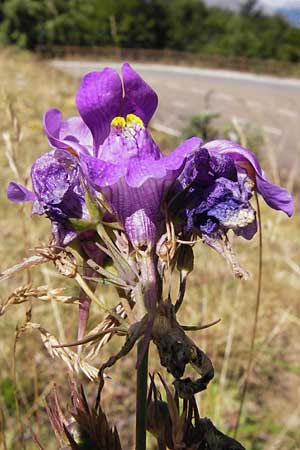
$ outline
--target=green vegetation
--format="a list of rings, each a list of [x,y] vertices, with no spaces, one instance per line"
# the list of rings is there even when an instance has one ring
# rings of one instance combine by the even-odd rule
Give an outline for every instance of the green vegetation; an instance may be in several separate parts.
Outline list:
[[[264,137],[262,131],[250,122],[248,122],[242,125],[234,121],[229,122],[224,125],[222,129],[216,127],[213,122],[221,115],[210,111],[203,111],[189,120],[185,128],[182,130],[181,135],[182,140],[195,136],[201,136],[204,142],[216,139],[229,139],[242,145],[246,145],[259,156],[263,152]]]
[[[213,54],[228,57],[266,58],[292,62],[300,62],[300,29],[294,28],[287,24],[284,19],[278,16],[266,16],[257,7],[256,0],[247,0],[239,13],[208,7],[200,0],[91,0],[84,2],[77,0],[1,0],[0,5],[0,42],[5,44],[12,43],[24,48],[34,49],[38,46],[65,45],[88,46],[119,46],[125,48],[170,49],[196,52],[209,55]]]

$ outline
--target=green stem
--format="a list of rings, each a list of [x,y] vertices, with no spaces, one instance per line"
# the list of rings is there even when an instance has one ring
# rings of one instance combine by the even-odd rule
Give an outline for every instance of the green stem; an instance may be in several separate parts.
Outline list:
[[[146,414],[147,392],[148,366],[148,355],[149,345],[146,350],[143,358],[137,370],[136,389],[136,450],[146,450],[146,421],[147,419]],[[138,344],[137,355],[137,359],[139,359],[139,355],[143,348],[143,340],[142,338]]]

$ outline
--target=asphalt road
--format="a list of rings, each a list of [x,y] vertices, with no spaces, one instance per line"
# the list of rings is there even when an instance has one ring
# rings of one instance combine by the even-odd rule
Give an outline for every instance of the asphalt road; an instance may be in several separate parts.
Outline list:
[[[216,121],[216,125],[222,126],[234,119],[239,125],[250,123],[262,130],[265,136],[267,154],[276,177],[276,163],[283,171],[284,176],[297,165],[300,169],[298,158],[300,154],[299,134],[300,130],[300,80],[257,75],[232,71],[193,68],[156,64],[133,63],[133,66],[156,91],[159,97],[159,108],[152,122],[153,127],[173,135],[179,135],[182,128],[192,116],[208,110],[219,113],[221,117]],[[78,78],[90,71],[99,70],[108,66],[120,69],[120,64],[110,62],[53,60],[51,64],[57,68],[67,72]]]

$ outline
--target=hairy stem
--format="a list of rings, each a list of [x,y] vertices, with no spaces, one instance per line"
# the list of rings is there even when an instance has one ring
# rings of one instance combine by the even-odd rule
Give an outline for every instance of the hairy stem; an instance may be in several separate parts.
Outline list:
[[[144,352],[143,358],[137,369],[136,388],[136,450],[146,450],[146,426],[147,414],[146,410],[147,394],[147,388],[148,366],[148,353],[149,347],[148,345],[146,351],[144,351],[143,346],[143,339],[138,343],[137,354],[137,360],[139,360],[139,356],[140,352]]]

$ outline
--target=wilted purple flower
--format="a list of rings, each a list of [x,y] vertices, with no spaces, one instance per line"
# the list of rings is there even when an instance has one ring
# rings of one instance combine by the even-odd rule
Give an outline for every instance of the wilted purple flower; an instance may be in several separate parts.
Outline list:
[[[249,202],[255,189],[262,195],[268,205],[275,209],[282,210],[291,216],[293,212],[293,200],[288,191],[272,184],[267,180],[258,162],[253,153],[233,142],[222,140],[217,140],[208,143],[201,147],[198,152],[188,158],[186,165],[178,180],[182,193],[178,196],[178,200],[184,207],[184,215],[188,230],[197,229],[205,236],[217,236],[218,232],[225,232],[230,229],[247,239],[251,239],[257,230],[257,226],[255,212]]]
[[[85,259],[91,258],[98,263],[103,263],[104,254],[94,243],[95,232],[91,230],[77,233],[69,219],[81,219],[90,220],[80,179],[80,167],[77,158],[67,150],[53,150],[44,154],[36,160],[31,169],[31,175],[33,192],[14,182],[10,183],[7,190],[7,195],[10,201],[16,202],[33,201],[32,214],[45,215],[51,220],[52,230],[56,245],[61,246],[65,246],[78,236],[80,240],[81,250],[85,256]],[[90,299],[81,289],[79,297],[80,302],[79,307],[78,338],[81,339],[85,332],[89,314],[90,303]],[[84,274],[93,277],[97,277],[97,274],[84,263]],[[87,281],[93,291],[96,286],[92,281]]]
[[[62,122],[60,112],[52,109],[45,114],[44,125],[50,144],[57,148],[71,148],[78,152],[83,172],[92,187],[103,194],[117,218],[123,225],[133,245],[137,247],[152,247],[157,238],[159,224],[161,217],[161,206],[163,195],[181,171],[186,157],[192,151],[197,149],[202,141],[198,138],[193,138],[183,143],[169,155],[164,157],[146,128],[157,106],[157,95],[126,62],[122,68],[123,81],[114,70],[107,68],[100,72],[91,72],[84,77],[76,98],[77,106],[83,121],[79,118],[73,118]]]
[[[261,194],[265,201],[271,208],[285,212],[290,218],[294,211],[294,203],[291,194],[285,189],[269,182],[256,157],[251,151],[241,146],[234,142],[227,140],[215,140],[205,144],[205,148],[212,154],[216,154],[227,155],[231,157],[239,171],[244,170],[253,181],[255,184],[255,190],[260,194]]]
[[[12,181],[8,186],[7,193],[9,200],[16,202],[33,201],[33,206],[32,213],[41,215],[45,214],[51,220],[53,233],[56,243],[60,245],[67,245],[77,234],[69,221],[69,218],[88,219],[88,213],[80,180],[80,169],[77,158],[69,152],[62,150],[54,150],[44,154],[36,160],[31,169],[31,175],[33,192],[29,191],[24,187]]]

